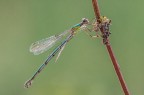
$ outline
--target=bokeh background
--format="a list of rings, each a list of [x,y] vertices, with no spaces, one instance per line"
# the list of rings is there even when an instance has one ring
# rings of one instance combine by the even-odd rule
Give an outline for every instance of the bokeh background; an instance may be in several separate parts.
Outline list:
[[[67,45],[65,49],[56,64],[53,58],[50,63],[35,80],[33,84],[28,90],[23,87],[24,82],[29,79],[36,70],[42,64],[49,54],[53,49],[40,55],[36,56],[29,52],[29,47],[32,43],[36,41],[50,36],[56,34],[60,33],[68,29],[75,24],[79,23],[83,17],[87,18],[91,20],[95,17],[94,14],[92,5],[91,0],[0,0],[0,95],[124,95],[121,88],[117,77],[114,71],[113,66],[109,57],[107,51],[105,47],[102,43],[102,39],[90,39],[86,34],[82,32],[75,36]],[[110,37],[112,47],[120,66],[126,82],[130,91],[132,95],[144,95],[144,41],[144,34],[143,29],[144,17],[143,8],[144,0],[98,0],[102,15],[105,15],[111,19],[112,19],[112,23],[111,30],[112,34]]]

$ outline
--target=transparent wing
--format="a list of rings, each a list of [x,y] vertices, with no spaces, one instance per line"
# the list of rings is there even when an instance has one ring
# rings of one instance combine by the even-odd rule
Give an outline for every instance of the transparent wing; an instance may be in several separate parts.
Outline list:
[[[68,30],[58,35],[55,35],[41,40],[33,43],[32,44],[30,47],[30,52],[34,53],[34,55],[38,55],[46,51],[55,45],[57,41],[58,43],[59,39],[60,41],[62,37],[68,33],[70,32],[67,32],[71,30]]]

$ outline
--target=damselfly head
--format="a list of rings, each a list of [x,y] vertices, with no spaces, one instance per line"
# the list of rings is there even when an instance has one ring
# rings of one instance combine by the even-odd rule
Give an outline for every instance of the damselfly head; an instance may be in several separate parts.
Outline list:
[[[89,22],[89,20],[85,18],[82,18],[82,23],[84,24],[88,24]]]

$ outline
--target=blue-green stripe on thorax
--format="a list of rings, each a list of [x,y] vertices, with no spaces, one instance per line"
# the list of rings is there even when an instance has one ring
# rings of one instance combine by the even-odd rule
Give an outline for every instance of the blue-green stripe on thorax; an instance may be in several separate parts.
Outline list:
[[[72,27],[72,31],[74,31],[74,32],[78,30],[79,30],[82,25],[81,23],[79,24],[77,24]]]

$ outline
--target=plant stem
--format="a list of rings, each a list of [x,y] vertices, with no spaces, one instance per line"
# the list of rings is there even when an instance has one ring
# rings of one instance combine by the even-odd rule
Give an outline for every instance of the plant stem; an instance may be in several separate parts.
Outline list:
[[[121,72],[117,61],[112,50],[112,47],[111,47],[109,39],[107,39],[108,44],[107,42],[106,46],[107,50],[111,59],[116,73],[118,77],[120,83],[125,95],[130,95],[129,91],[128,90],[127,86],[124,80],[123,76]],[[97,20],[100,19],[100,11],[98,5],[97,0],[92,0],[92,2],[94,10],[95,15]],[[104,29],[102,28],[100,29],[102,34],[106,31],[102,30]]]

